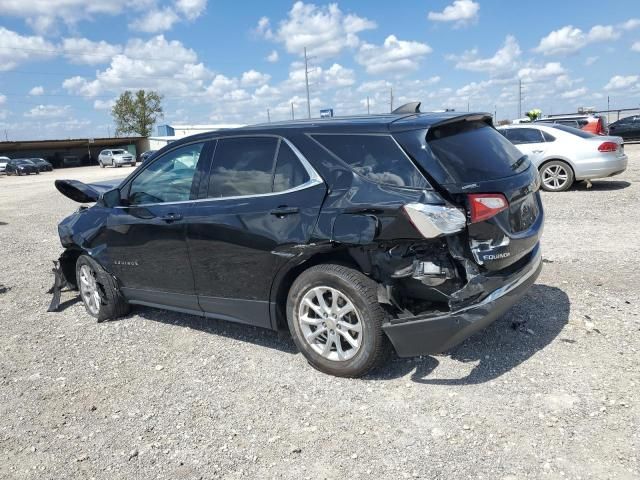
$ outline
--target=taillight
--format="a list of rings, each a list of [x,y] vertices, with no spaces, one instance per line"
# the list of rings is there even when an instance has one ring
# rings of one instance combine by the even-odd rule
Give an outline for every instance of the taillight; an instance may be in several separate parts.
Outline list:
[[[598,147],[598,151],[603,152],[615,152],[618,148],[618,144],[614,142],[606,141],[608,142],[604,142]]]
[[[464,229],[466,225],[466,218],[464,213],[457,208],[446,205],[436,205],[417,203],[409,203],[403,207],[411,222],[421,235],[426,238],[433,238],[445,235],[456,233]]]
[[[508,207],[508,203],[503,194],[469,194],[468,198],[470,214],[471,219],[471,223],[477,223],[491,218]]]

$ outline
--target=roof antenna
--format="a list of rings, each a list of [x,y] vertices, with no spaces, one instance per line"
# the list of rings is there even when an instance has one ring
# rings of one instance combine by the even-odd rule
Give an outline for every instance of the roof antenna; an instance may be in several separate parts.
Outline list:
[[[401,114],[420,113],[420,108],[421,102],[409,102],[397,108],[390,113],[395,114]]]

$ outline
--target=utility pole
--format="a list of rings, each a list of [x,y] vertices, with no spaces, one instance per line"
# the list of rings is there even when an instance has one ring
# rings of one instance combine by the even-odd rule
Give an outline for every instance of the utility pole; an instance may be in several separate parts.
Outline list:
[[[268,123],[270,123],[270,112],[268,107],[267,110]]]
[[[309,87],[308,72],[308,65],[307,50],[305,46],[304,48],[304,52],[305,74],[306,90],[307,102],[308,116],[309,120],[311,118],[310,101]]]
[[[494,105],[494,125],[497,120],[497,105]]]
[[[295,119],[294,114],[294,105],[292,101],[291,104],[291,117],[293,121]]]
[[[522,81],[520,78],[518,81],[518,118],[522,118]]]
[[[393,112],[393,89],[394,88],[390,87],[390,112]]]
[[[609,113],[610,107],[610,98],[611,97],[607,96],[607,123],[611,122],[610,121],[610,111]]]
[[[4,129],[5,139],[5,141],[8,141],[8,133],[7,129]]]
[[[367,114],[370,115],[370,109],[369,96],[367,96]]]
[[[467,106],[467,112],[471,111],[470,110],[470,103],[468,99]]]

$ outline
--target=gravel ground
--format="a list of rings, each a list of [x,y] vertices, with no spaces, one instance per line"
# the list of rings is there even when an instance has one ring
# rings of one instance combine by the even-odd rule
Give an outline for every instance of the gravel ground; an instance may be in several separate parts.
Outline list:
[[[48,314],[51,261],[61,253],[55,224],[78,206],[55,191],[52,178],[71,177],[89,181],[126,174],[128,170],[85,168],[25,177],[0,177],[0,243],[3,249],[0,277],[0,478],[208,479],[213,478],[456,478],[521,479],[529,478],[636,479],[640,476],[639,336],[640,268],[640,146],[627,146],[631,166],[623,175],[558,194],[543,194],[547,217],[544,239],[545,269],[531,292],[496,323],[445,355],[412,359],[394,359],[384,368],[362,380],[337,379],[310,369],[287,335],[141,307],[122,320],[97,325],[69,292],[63,295],[65,311]]]

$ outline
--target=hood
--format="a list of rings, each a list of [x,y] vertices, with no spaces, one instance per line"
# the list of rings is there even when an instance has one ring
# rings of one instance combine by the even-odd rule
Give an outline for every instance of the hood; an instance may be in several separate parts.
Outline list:
[[[55,185],[56,189],[65,196],[79,203],[89,203],[96,202],[102,193],[117,187],[121,183],[122,179],[115,179],[98,183],[86,184],[76,180],[56,180]]]

